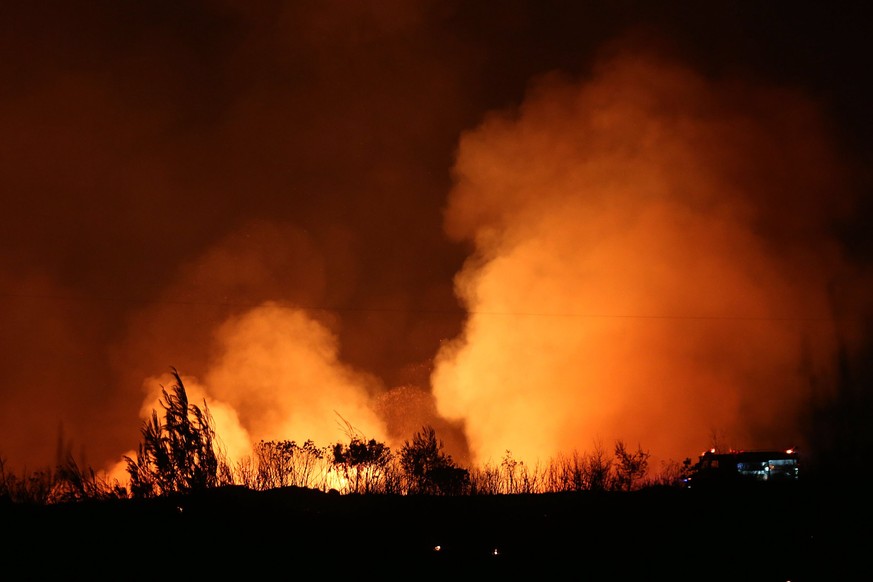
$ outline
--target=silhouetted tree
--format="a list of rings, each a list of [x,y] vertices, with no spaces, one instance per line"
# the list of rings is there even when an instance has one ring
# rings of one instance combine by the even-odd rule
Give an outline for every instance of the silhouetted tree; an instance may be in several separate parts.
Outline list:
[[[559,454],[554,458],[550,462],[545,469],[544,476],[546,490],[551,492],[568,491],[578,491],[583,489],[584,483],[583,479],[584,459],[579,452],[574,450],[571,455]]]
[[[633,452],[629,450],[623,441],[619,440],[615,446],[615,464],[616,480],[615,485],[617,490],[632,491],[634,484],[645,476],[648,470],[648,465],[650,453],[643,451],[639,445],[637,451]]]
[[[355,429],[350,422],[343,418],[337,413],[350,440],[349,444],[336,443],[332,449],[332,465],[341,475],[345,481],[345,488],[352,493],[373,493],[385,490],[386,476],[389,471],[393,456],[392,452],[388,446],[373,439],[368,440]]]
[[[357,436],[353,436],[349,444],[336,443],[333,448],[333,464],[341,473],[346,481],[349,491],[353,493],[373,493],[383,489],[382,484],[384,475],[392,457],[390,448],[374,439],[366,441]]]
[[[602,443],[598,441],[594,443],[594,448],[590,453],[586,453],[582,469],[583,475],[583,489],[593,491],[606,491],[613,488],[613,466],[614,460],[608,457]]]
[[[139,445],[135,460],[126,456],[127,470],[130,476],[131,494],[135,497],[151,497],[174,493],[184,493],[216,486],[219,482],[219,459],[215,449],[215,434],[212,418],[204,399],[203,408],[190,404],[182,379],[174,367],[173,374],[175,382],[170,391],[163,388],[161,404],[165,410],[164,423],[160,421],[155,410],[142,427],[143,442]]]
[[[435,430],[430,425],[424,425],[422,430],[413,435],[412,443],[406,440],[401,450],[400,459],[402,469],[407,479],[409,493],[455,495],[461,494],[469,490],[469,472],[455,465],[451,456],[442,451],[443,443],[437,440]]]

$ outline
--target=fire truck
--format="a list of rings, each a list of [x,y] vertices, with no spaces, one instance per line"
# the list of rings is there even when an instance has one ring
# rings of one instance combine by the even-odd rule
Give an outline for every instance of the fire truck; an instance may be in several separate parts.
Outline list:
[[[791,449],[782,451],[774,450],[733,450],[723,453],[712,449],[701,454],[697,463],[693,465],[689,476],[685,481],[687,488],[695,487],[752,483],[795,483],[799,477],[799,460],[797,450]]]

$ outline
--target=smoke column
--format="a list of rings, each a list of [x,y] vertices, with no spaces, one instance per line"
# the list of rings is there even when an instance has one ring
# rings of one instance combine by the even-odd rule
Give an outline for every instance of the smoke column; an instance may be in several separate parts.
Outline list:
[[[590,78],[579,81],[554,75],[538,79],[519,108],[492,113],[460,139],[445,223],[449,236],[471,243],[474,251],[455,280],[457,293],[469,311],[464,333],[441,349],[432,381],[440,413],[464,420],[474,461],[497,464],[509,450],[514,458],[532,463],[601,445],[610,453],[616,439],[652,452],[654,459],[682,459],[708,447],[716,434],[736,448],[803,446],[798,420],[817,390],[833,389],[839,337],[832,292],[856,276],[831,230],[852,208],[851,192],[825,123],[811,102],[790,91],[727,79],[710,80],[662,55],[631,49],[606,52]]]
[[[84,466],[112,467],[141,441],[140,428],[177,368],[196,402],[207,401],[230,453],[262,439],[346,440],[339,418],[396,448],[425,423],[433,425],[455,459],[463,463],[515,455],[544,457],[618,438],[679,459],[708,446],[713,430],[743,447],[799,444],[797,416],[808,401],[834,392],[837,346],[856,362],[860,335],[840,318],[864,317],[865,274],[856,272],[872,255],[867,195],[856,208],[853,160],[871,160],[867,34],[861,10],[815,3],[711,3],[510,1],[498,3],[390,0],[302,2],[174,1],[77,3],[47,0],[4,4],[0,12],[0,174],[0,462],[15,475],[51,466],[66,451]],[[680,59],[656,58],[640,47],[597,62],[597,47],[629,30],[644,28],[671,40]],[[847,401],[865,434],[869,408]],[[746,71],[747,81],[725,79],[734,71]],[[833,227],[845,218],[848,228],[837,238]]]

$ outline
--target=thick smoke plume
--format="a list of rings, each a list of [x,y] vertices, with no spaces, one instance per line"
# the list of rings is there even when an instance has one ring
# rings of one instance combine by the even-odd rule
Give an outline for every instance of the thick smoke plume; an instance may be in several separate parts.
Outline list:
[[[331,330],[301,311],[272,304],[266,304],[230,321],[217,330],[222,349],[216,366],[210,369],[205,381],[216,398],[233,406],[250,435],[257,440],[285,439],[300,442],[311,439],[318,443],[330,443],[342,439],[343,433],[337,430],[337,424],[347,420],[364,436],[384,441],[387,435],[383,424],[373,411],[369,396],[379,384],[365,375],[354,371],[339,361],[337,340]]]
[[[870,155],[869,89],[858,80],[869,65],[866,18],[817,3],[779,11],[772,4],[611,2],[389,0],[304,2],[47,0],[4,4],[0,11],[0,427],[0,460],[14,473],[51,466],[64,453],[93,468],[112,467],[140,442],[139,428],[177,368],[196,402],[207,402],[234,457],[259,440],[311,439],[324,446],[346,438],[342,420],[395,448],[425,424],[432,425],[458,462],[549,456],[620,438],[666,457],[685,458],[708,446],[714,431],[740,447],[801,445],[803,406],[835,391],[838,347],[852,363],[859,336],[847,321],[867,315],[858,307],[868,287],[858,273],[871,257],[869,218],[855,204],[852,162]],[[658,30],[673,43],[677,59],[653,57],[647,49],[600,58],[596,50],[629,30]]]
[[[798,93],[736,81],[711,80],[665,58],[631,50],[604,58],[590,79],[578,82],[555,75],[538,80],[520,108],[492,114],[461,138],[446,221],[451,237],[471,241],[476,250],[456,279],[456,289],[470,313],[463,336],[441,349],[433,381],[440,413],[464,419],[475,460],[498,463],[507,450],[530,463],[623,440],[652,451],[657,458],[680,460],[709,445],[715,436],[741,448],[804,446],[799,420],[823,386],[836,386],[838,350],[848,341],[837,320],[858,306],[836,305],[834,291],[855,283],[855,268],[845,256],[833,230],[852,211],[852,197],[844,178],[846,171],[815,107]]]
[[[319,446],[342,441],[354,436],[386,442],[391,439],[384,423],[374,411],[374,396],[379,386],[375,379],[356,371],[339,361],[337,338],[328,326],[298,309],[267,302],[227,321],[216,329],[212,353],[213,362],[204,378],[182,377],[190,401],[211,413],[223,456],[233,466],[253,455],[253,446],[260,441],[294,441],[301,444],[310,439]],[[147,396],[140,414],[146,419],[153,411],[161,411],[162,390],[167,388],[175,381],[169,374],[147,379],[144,385]],[[125,476],[117,471],[115,475],[123,481]]]

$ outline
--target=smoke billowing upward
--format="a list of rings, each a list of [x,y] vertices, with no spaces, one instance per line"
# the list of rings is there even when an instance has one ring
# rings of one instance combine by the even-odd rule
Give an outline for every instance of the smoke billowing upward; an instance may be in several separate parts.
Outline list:
[[[817,394],[814,377],[836,386],[838,350],[846,340],[837,320],[844,312],[867,316],[865,304],[835,305],[833,289],[861,283],[833,231],[853,208],[842,163],[815,108],[799,94],[735,81],[709,81],[681,65],[632,49],[599,63],[591,80],[576,82],[555,76],[539,80],[518,110],[492,114],[477,128],[462,135],[446,224],[452,237],[472,240],[476,251],[456,279],[457,289],[470,313],[463,336],[441,350],[433,384],[441,413],[464,418],[475,459],[495,463],[508,450],[526,460],[542,460],[621,439],[646,446],[667,458],[679,459],[721,433],[745,448],[804,446],[799,420]]]
[[[20,3],[0,9],[0,173],[3,177],[0,230],[0,457],[12,471],[50,466],[60,445],[94,468],[111,467],[139,443],[141,422],[178,369],[196,402],[206,400],[227,446],[237,456],[257,440],[344,440],[343,418],[367,436],[398,446],[424,424],[433,425],[457,461],[494,461],[510,449],[516,457],[541,458],[622,438],[665,457],[684,458],[707,446],[714,430],[741,446],[801,445],[807,436],[800,421],[806,403],[838,390],[838,349],[854,364],[866,341],[854,323],[866,317],[869,194],[856,171],[869,155],[869,122],[851,116],[870,91],[845,73],[860,69],[854,47],[867,45],[850,13],[695,7],[693,19],[680,2],[655,12],[644,3],[562,3],[513,0],[495,5],[433,1],[209,3],[175,2]],[[672,53],[614,39],[640,27],[672,42]],[[841,32],[839,38],[818,35],[822,22]],[[797,34],[774,34],[773,25],[788,22]]]

